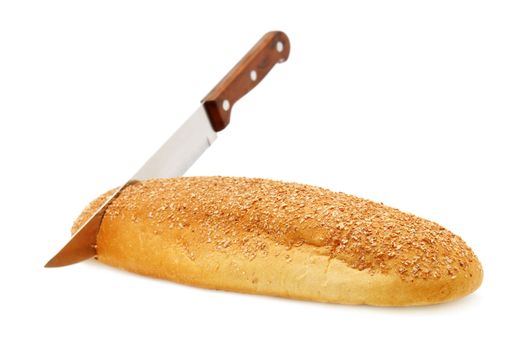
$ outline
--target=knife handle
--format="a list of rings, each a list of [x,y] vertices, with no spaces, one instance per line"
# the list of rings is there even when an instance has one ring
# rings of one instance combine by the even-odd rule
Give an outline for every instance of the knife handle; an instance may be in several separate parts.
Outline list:
[[[214,130],[218,132],[222,130],[229,124],[231,111],[234,104],[242,97],[257,85],[267,74],[272,69],[275,64],[287,60],[290,50],[290,45],[288,37],[285,33],[278,31],[273,31],[264,35],[246,55],[241,60],[209,93],[201,102],[206,110]]]

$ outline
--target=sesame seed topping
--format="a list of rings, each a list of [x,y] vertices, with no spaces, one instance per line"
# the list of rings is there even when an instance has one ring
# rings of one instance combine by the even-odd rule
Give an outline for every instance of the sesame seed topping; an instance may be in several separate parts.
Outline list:
[[[155,226],[155,233],[159,235],[176,234],[184,229],[195,230],[196,239],[209,244],[216,250],[239,249],[249,261],[260,255],[268,255],[268,241],[291,248],[306,245],[324,248],[330,258],[339,259],[355,269],[383,273],[395,272],[405,281],[446,277],[454,279],[463,271],[467,271],[471,262],[477,259],[472,251],[461,238],[435,223],[375,202],[342,193],[333,192],[319,187],[270,180],[229,177],[178,177],[180,178],[151,180],[130,184],[107,208],[104,220],[129,218],[131,222],[148,222]],[[76,230],[114,191],[109,191],[90,204],[76,221],[72,230]],[[187,246],[189,259],[195,259],[195,253]],[[293,259],[289,254],[284,257],[288,263]]]

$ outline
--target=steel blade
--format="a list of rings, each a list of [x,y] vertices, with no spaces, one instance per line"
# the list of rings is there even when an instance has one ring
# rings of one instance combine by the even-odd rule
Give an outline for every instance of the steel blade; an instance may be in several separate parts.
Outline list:
[[[211,125],[207,113],[201,105],[185,122],[141,168],[130,180],[108,199],[72,237],[68,242],[44,267],[60,267],[76,263],[90,258],[96,255],[96,238],[106,209],[113,199],[128,185],[138,180],[144,180],[156,178],[169,178],[183,175],[188,169],[215,140],[217,136]]]
[[[165,143],[141,168],[132,178],[134,180],[144,180],[156,178],[169,178],[183,175],[190,167],[215,140],[217,136],[211,125],[207,114],[202,105]]]
[[[78,230],[71,238],[69,242],[44,266],[47,267],[59,267],[68,265],[88,259],[96,255],[96,237],[106,209],[110,203],[121,191],[125,187],[130,183],[128,183],[120,188],[101,205],[97,210]]]

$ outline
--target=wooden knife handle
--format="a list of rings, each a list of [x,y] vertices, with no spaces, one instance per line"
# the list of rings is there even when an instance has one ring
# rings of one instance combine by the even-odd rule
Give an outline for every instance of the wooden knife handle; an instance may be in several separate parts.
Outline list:
[[[275,64],[287,60],[290,50],[290,45],[288,37],[285,33],[278,31],[266,33],[255,45],[241,60],[209,93],[201,102],[202,102],[207,112],[214,130],[219,131],[223,129],[229,124],[231,111],[234,104],[242,97],[257,85],[267,74],[272,69]]]

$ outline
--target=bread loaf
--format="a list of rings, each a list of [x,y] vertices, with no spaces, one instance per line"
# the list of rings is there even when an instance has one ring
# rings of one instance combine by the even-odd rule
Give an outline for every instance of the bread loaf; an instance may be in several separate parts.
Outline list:
[[[200,287],[335,303],[398,306],[431,304],[449,301],[469,294],[481,285],[483,273],[478,259],[461,238],[435,223],[368,200],[311,186],[260,179],[225,177],[182,177],[139,182],[125,188],[106,210],[97,239],[97,259],[103,263],[137,273]],[[77,219],[72,230],[76,230],[112,192],[110,191],[92,202]]]

